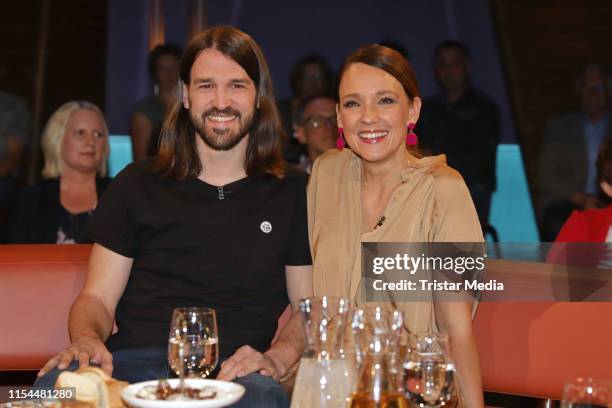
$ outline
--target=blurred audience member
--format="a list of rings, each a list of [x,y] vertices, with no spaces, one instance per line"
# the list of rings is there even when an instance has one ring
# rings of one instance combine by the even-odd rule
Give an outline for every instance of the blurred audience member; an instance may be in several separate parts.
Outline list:
[[[168,43],[155,47],[150,54],[148,64],[149,72],[155,83],[154,90],[154,95],[143,100],[138,103],[131,119],[131,132],[134,160],[139,160],[156,154],[158,149],[159,134],[164,117],[171,104],[175,100],[174,93],[178,83],[180,63],[182,55],[182,49],[176,44]]]
[[[420,147],[435,154],[444,153],[447,157],[448,164],[461,173],[468,187],[483,228],[487,226],[492,192],[496,190],[496,178],[495,169],[497,145],[500,139],[500,119],[499,108],[490,97],[475,89],[470,83],[471,66],[469,50],[460,42],[448,40],[441,43],[435,50],[434,63],[435,75],[442,92],[424,100],[417,133],[421,139]]]
[[[45,180],[37,185],[24,188],[18,192],[9,221],[7,241],[11,243],[56,243],[61,244],[89,242],[85,235],[85,227],[94,210],[103,191],[110,181],[106,177],[106,162],[109,153],[108,130],[102,113],[97,106],[85,101],[71,101],[61,106],[49,119],[42,136],[42,147],[45,161],[42,173]]]
[[[13,175],[19,168],[23,149],[29,139],[30,121],[30,115],[25,100],[21,97],[4,92],[0,90],[0,179],[4,179]]]
[[[335,147],[338,131],[336,117],[336,102],[334,97],[330,95],[321,95],[308,98],[300,105],[296,111],[296,136],[298,141],[302,144],[306,146],[307,153],[300,158],[299,166],[305,171],[310,173],[314,161],[322,154],[326,151]]]
[[[22,155],[24,149],[29,142],[31,120],[29,111],[25,100],[21,97],[0,90],[0,225],[4,225],[6,221],[6,214],[12,200],[15,187],[15,179],[20,170]],[[0,80],[3,80],[7,74],[7,69],[4,63],[0,59]]]
[[[295,115],[298,108],[305,100],[316,95],[327,94],[331,94],[334,89],[334,76],[331,68],[324,58],[316,54],[312,54],[300,58],[294,65],[290,74],[290,84],[293,96],[292,98],[280,100],[278,103],[279,113],[283,123],[283,127],[287,136],[287,141],[285,149],[285,158],[292,163],[299,163],[300,158],[303,154],[307,154],[304,147],[298,142],[294,136],[295,126]]]
[[[601,190],[599,203],[606,203],[603,208],[592,208],[582,211],[574,210],[561,229],[556,239],[557,242],[612,242],[612,231],[610,227],[612,220],[612,140],[608,140],[601,148],[596,162],[598,186]]]
[[[581,100],[581,111],[567,114],[551,119],[547,125],[539,160],[537,177],[538,203],[543,241],[548,242],[554,240],[561,227],[573,210],[582,210],[596,208],[601,204],[597,195],[598,188],[595,162],[598,148],[612,133],[612,129],[609,124],[609,95],[612,85],[612,80],[604,68],[598,65],[587,65],[576,80],[576,88]]]
[[[600,201],[605,207],[587,209],[582,211],[574,210],[561,229],[547,256],[547,262],[563,265],[562,273],[559,277],[566,276],[567,282],[567,290],[571,301],[585,301],[609,298],[609,294],[612,289],[612,282],[603,275],[595,276],[589,276],[589,271],[583,268],[597,268],[612,269],[612,253],[610,245],[603,243],[612,243],[612,140],[607,140],[600,149],[596,162],[597,174],[597,180],[600,190]],[[598,245],[584,243],[601,243]]]

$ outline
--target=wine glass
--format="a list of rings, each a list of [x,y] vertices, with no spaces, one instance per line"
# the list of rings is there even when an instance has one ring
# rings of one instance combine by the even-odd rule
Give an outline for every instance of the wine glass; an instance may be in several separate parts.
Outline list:
[[[181,379],[181,387],[183,384],[182,380],[184,377],[191,378],[204,378],[210,375],[218,363],[218,341],[217,326],[215,310],[210,308],[189,307],[187,308],[176,308],[173,312],[169,336],[168,359],[171,368]]]
[[[574,381],[566,383],[564,387],[563,398],[560,408],[601,408],[612,407],[612,382],[598,379],[586,378],[579,378]]]
[[[455,387],[455,367],[450,355],[448,339],[447,335],[441,333],[421,335],[417,337],[416,344],[404,363],[404,385],[406,397],[418,407],[432,407],[455,406],[457,399],[457,393]]]

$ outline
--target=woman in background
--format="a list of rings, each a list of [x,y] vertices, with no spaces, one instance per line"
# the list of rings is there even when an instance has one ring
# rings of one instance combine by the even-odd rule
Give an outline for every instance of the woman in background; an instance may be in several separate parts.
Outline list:
[[[414,72],[408,61],[395,50],[372,44],[350,54],[339,72],[338,128],[351,149],[330,150],[315,162],[308,188],[309,233],[313,257],[314,291],[316,296],[326,295],[348,297],[357,305],[365,301],[361,296],[361,242],[483,242],[483,237],[477,215],[468,190],[461,176],[446,165],[445,156],[423,157],[414,147],[417,138],[412,131],[419,117],[421,102]],[[458,386],[462,403],[469,407],[482,407],[484,403],[478,356],[472,332],[472,302],[397,302],[391,297],[388,304],[404,311],[406,328],[413,333],[442,331],[449,335],[452,356],[456,364]]]
[[[601,200],[606,206],[601,208],[582,210],[574,210],[561,229],[547,255],[547,262],[563,266],[553,282],[553,287],[561,288],[558,292],[562,297],[566,290],[570,301],[604,300],[609,298],[609,294],[612,289],[612,283],[609,278],[586,279],[589,268],[612,269],[612,252],[609,245],[603,243],[612,243],[612,141],[606,141],[601,147],[596,161],[597,173],[597,179],[599,183]],[[568,243],[582,243],[580,244],[566,244]],[[586,246],[585,243],[594,243]]]
[[[56,243],[61,244],[89,242],[85,233],[85,227],[95,208],[102,193],[111,180],[106,177],[106,163],[109,153],[108,131],[103,114],[97,106],[85,101],[71,101],[63,105],[53,113],[44,130],[42,137],[42,147],[45,161],[42,173],[44,180],[36,185],[24,188],[19,191],[11,212],[7,234],[7,241],[11,243]]]
[[[602,194],[602,202],[608,205],[601,208],[580,211],[576,210],[572,212],[570,216],[563,226],[555,241],[558,242],[612,242],[612,231],[610,227],[612,222],[612,141],[607,141],[601,146],[596,163],[599,184]],[[611,261],[608,267],[612,266]]]

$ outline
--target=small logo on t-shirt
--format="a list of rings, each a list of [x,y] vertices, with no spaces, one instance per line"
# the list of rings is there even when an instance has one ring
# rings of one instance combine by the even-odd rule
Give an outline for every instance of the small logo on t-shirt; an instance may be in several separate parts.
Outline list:
[[[272,231],[272,227],[271,223],[267,221],[263,221],[260,225],[260,228],[262,232],[266,233],[266,234],[271,232]]]

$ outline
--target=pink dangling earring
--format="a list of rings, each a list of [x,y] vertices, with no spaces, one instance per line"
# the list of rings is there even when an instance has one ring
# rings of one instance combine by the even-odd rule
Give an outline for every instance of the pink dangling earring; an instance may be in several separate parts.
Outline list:
[[[415,123],[409,123],[408,126],[408,133],[406,139],[406,144],[409,146],[413,146],[418,144],[418,138],[416,134],[413,131],[415,127]]]
[[[338,130],[338,136],[336,142],[336,148],[340,150],[342,150],[345,146],[344,136],[342,127],[339,127]]]

